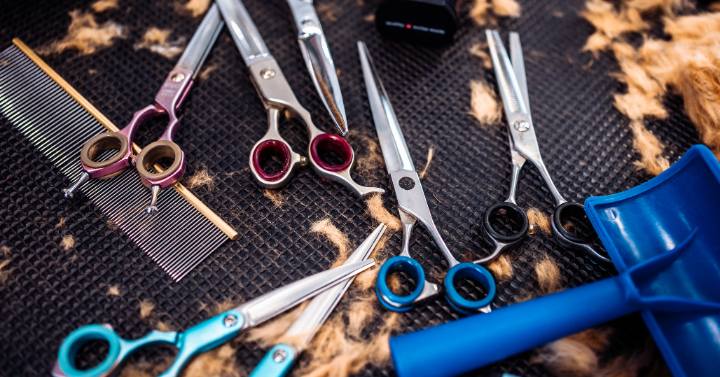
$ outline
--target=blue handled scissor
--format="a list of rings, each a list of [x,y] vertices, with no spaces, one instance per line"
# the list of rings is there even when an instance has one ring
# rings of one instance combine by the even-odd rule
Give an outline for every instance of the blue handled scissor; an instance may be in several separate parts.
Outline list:
[[[306,348],[316,333],[334,309],[352,282],[352,277],[317,296],[310,302],[303,312],[289,328],[282,338],[293,340],[292,344],[288,343],[279,343],[272,347],[266,354],[254,370],[250,373],[249,377],[281,377],[288,374],[294,362],[302,351]],[[386,225],[380,224],[371,234],[347,259],[346,264],[355,263],[367,259],[376,246],[386,229]]]
[[[375,262],[369,259],[352,263],[347,263],[339,267],[310,276],[270,292],[234,308],[212,317],[181,332],[152,331],[139,339],[129,340],[123,339],[108,325],[93,324],[80,327],[65,338],[60,347],[57,360],[52,373],[54,377],[95,377],[111,375],[129,355],[141,348],[154,345],[171,345],[178,349],[171,366],[159,375],[163,377],[179,376],[184,368],[191,359],[199,354],[213,349],[235,337],[243,330],[260,324],[286,311],[307,299],[315,296],[349,279],[372,266]],[[89,369],[79,369],[74,361],[81,347],[91,341],[105,341],[108,345],[107,356],[97,365]]]
[[[446,299],[453,308],[461,312],[491,311],[489,306],[495,295],[495,286],[494,279],[488,270],[476,264],[467,262],[461,263],[452,255],[442,238],[432,218],[422,186],[389,98],[375,69],[368,51],[363,42],[358,42],[360,58],[369,101],[385,164],[390,176],[398,202],[400,219],[403,226],[403,242],[401,254],[387,260],[382,266],[379,272],[376,285],[376,292],[380,301],[387,309],[400,312],[409,310],[416,302],[440,293],[439,285],[425,280],[424,270],[418,261],[410,257],[409,246],[412,230],[418,220],[428,231],[448,262],[449,268],[443,282]],[[403,295],[392,292],[387,283],[388,274],[401,271],[406,273],[416,282],[411,294]],[[485,288],[487,295],[481,299],[474,300],[463,297],[459,292],[456,286],[461,279],[467,279],[478,283]]]

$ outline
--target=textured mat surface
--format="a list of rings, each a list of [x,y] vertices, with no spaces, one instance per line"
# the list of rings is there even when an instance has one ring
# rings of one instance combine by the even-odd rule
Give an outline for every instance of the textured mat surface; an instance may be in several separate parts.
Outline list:
[[[120,232],[108,228],[102,214],[90,202],[63,200],[61,189],[70,183],[5,120],[0,120],[0,245],[11,248],[11,276],[0,288],[0,376],[48,375],[60,339],[81,324],[110,321],[124,336],[138,337],[160,320],[182,329],[208,316],[202,306],[227,299],[246,299],[327,267],[337,256],[332,245],[307,232],[312,223],[327,216],[357,244],[373,229],[365,203],[337,184],[322,181],[309,171],[302,172],[280,193],[285,201],[278,209],[252,181],[247,166],[249,149],[265,131],[267,118],[234,45],[225,30],[206,63],[217,68],[195,87],[183,112],[183,124],[176,137],[188,156],[188,177],[201,168],[208,168],[217,182],[213,190],[199,189],[194,192],[240,232],[239,240],[225,244],[179,283],[174,283]],[[428,147],[435,146],[435,157],[424,183],[435,218],[452,250],[465,254],[488,247],[481,240],[480,222],[483,210],[506,194],[510,171],[506,132],[502,125],[482,128],[469,114],[469,80],[495,81],[467,51],[472,43],[484,40],[484,32],[465,16],[455,44],[448,49],[429,49],[382,40],[365,16],[373,12],[374,3],[349,1],[332,7],[321,16],[340,75],[356,153],[361,156],[367,149],[357,134],[375,136],[354,43],[363,38],[374,56],[401,123],[417,167],[422,166]],[[627,121],[612,108],[611,93],[622,88],[607,74],[616,68],[607,56],[589,65],[590,57],[579,52],[592,28],[577,16],[582,1],[525,1],[521,19],[499,21],[500,29],[520,31],[525,52],[531,105],[544,159],[560,190],[573,200],[624,190],[649,178],[634,169],[635,154]],[[122,0],[120,8],[96,16],[100,22],[110,19],[128,27],[128,38],[87,57],[70,52],[43,58],[117,125],[127,123],[133,111],[148,103],[174,61],[132,47],[150,25],[172,28],[178,36],[190,37],[199,19],[174,13],[172,4]],[[296,43],[288,9],[282,0],[245,2],[272,52],[302,103],[310,109],[321,127],[329,131],[332,126],[309,80]],[[501,284],[495,304],[501,306],[538,291],[533,265],[546,252],[560,265],[564,286],[576,286],[614,273],[585,256],[561,249],[550,237],[536,235],[511,252],[516,266],[513,280]],[[0,11],[0,47],[5,48],[14,36],[37,48],[66,35],[70,9],[88,10],[88,5],[78,1],[34,3],[17,1]],[[682,113],[679,99],[669,100],[670,118],[647,125],[665,144],[671,162],[698,139],[695,130]],[[455,318],[442,300],[433,300],[403,317],[402,332],[417,329]],[[550,211],[551,197],[534,169],[525,169],[519,189],[518,203]],[[492,376],[504,370],[525,376],[543,376],[549,373],[524,354],[475,374]],[[616,320],[618,352],[639,342],[646,333],[638,317]],[[427,235],[420,231],[412,248],[432,266],[443,263]],[[247,343],[237,352],[237,365],[255,366],[264,351]],[[390,189],[383,167],[357,180]],[[306,138],[300,127],[288,127],[284,134],[293,146],[306,146]],[[152,318],[143,321],[138,315],[138,302],[146,298],[157,304]],[[73,234],[77,245],[67,252],[59,246],[62,236]],[[141,145],[157,136],[160,126],[141,130]],[[368,368],[362,375],[392,375],[392,369]],[[123,295],[107,296],[108,286],[118,284]],[[397,233],[387,247],[398,250],[401,237]],[[390,210],[396,212],[394,195],[384,198]],[[163,356],[161,350],[143,356]],[[64,227],[56,227],[61,217],[65,219]]]

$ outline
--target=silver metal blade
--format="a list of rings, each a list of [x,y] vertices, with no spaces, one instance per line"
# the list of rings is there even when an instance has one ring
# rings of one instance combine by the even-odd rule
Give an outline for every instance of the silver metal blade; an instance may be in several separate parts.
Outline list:
[[[540,169],[542,175],[546,176],[545,168],[541,156],[528,105],[530,100],[525,99],[527,89],[525,81],[524,63],[519,63],[517,68],[511,62],[497,31],[486,30],[486,34],[495,74],[503,103],[508,128],[512,142],[512,147],[525,158],[529,160]],[[514,59],[522,62],[522,54],[519,43],[519,38],[516,34],[515,38],[511,36],[511,43],[514,43]],[[522,70],[521,78],[516,77],[516,71]],[[520,80],[524,83],[525,87],[521,89]]]
[[[509,37],[510,53],[513,70],[519,87],[522,93],[522,95],[529,117],[531,114],[529,99],[523,53],[519,35],[517,32],[510,32]]]
[[[358,46],[364,79],[375,126],[378,136],[386,167],[390,174],[401,170],[412,171],[416,171],[411,156],[386,91],[376,71],[373,63],[366,46],[362,41],[358,41]]]
[[[334,63],[323,31],[318,17],[311,1],[303,0],[288,0],[298,33],[298,41],[304,59],[314,85],[326,109],[330,114],[340,134],[344,136],[349,132],[344,103],[339,84]]]
[[[223,27],[223,23],[217,5],[213,4],[208,10],[202,21],[196,30],[175,66],[192,70],[193,74],[193,78],[197,75],[199,71],[206,59]]]
[[[236,310],[242,312],[246,320],[244,327],[252,327],[264,322],[284,312],[302,302],[349,278],[354,276],[374,265],[374,260],[365,260],[360,262],[345,265],[329,270],[318,273],[272,291],[237,307]]]
[[[518,113],[527,114],[528,111],[513,68],[502,41],[498,32],[493,30],[486,30],[486,34],[488,45],[490,51],[498,87],[502,98],[506,117],[510,118],[513,114]]]
[[[299,341],[296,344],[302,349],[307,345],[332,312],[353,281],[352,277],[331,288],[314,298],[303,312],[287,331],[285,336]],[[348,258],[344,265],[358,262],[367,259],[374,249],[381,238],[386,228],[385,224],[380,224]]]
[[[269,51],[243,3],[239,0],[214,0],[218,6],[233,39],[240,52],[243,59],[248,66],[257,59],[265,57],[270,55]]]

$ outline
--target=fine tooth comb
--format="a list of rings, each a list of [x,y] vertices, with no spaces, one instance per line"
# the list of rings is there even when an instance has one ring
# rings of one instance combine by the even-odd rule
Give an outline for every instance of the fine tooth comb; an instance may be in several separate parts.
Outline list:
[[[0,114],[19,131],[71,181],[77,180],[81,172],[78,156],[85,140],[105,130],[117,131],[117,127],[64,80],[26,45],[18,39],[13,39],[13,45],[0,53]],[[130,169],[113,179],[101,180],[92,185],[85,186],[81,190],[93,203],[174,280],[179,281],[226,240],[237,238],[238,233],[181,184],[177,183],[163,195],[165,210],[150,216],[145,212],[147,193],[134,169]],[[139,150],[138,145],[132,145],[135,150]]]

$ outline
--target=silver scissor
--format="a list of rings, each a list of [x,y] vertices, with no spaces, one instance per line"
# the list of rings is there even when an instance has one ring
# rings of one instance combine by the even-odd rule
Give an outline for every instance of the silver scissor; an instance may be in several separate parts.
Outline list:
[[[308,305],[303,312],[287,330],[283,338],[293,340],[293,344],[287,343],[280,343],[275,345],[268,351],[260,362],[250,374],[249,377],[281,377],[288,374],[300,353],[307,347],[314,336],[332,312],[354,279],[350,278],[315,297]],[[348,258],[345,264],[356,263],[367,259],[375,248],[387,227],[381,223]]]
[[[341,135],[347,135],[349,130],[342,96],[334,63],[328,46],[327,41],[316,12],[312,0],[287,0],[292,13],[298,34],[298,40],[301,51],[314,85],[326,109],[329,113]]]
[[[327,291],[373,266],[373,259],[364,259],[356,262],[348,262],[341,266],[315,274],[264,294],[241,305],[216,315],[180,332],[154,330],[137,339],[124,339],[107,324],[93,324],[81,326],[68,335],[60,345],[57,360],[52,372],[54,377],[102,377],[114,375],[118,372],[123,362],[140,349],[156,346],[170,346],[176,348],[177,352],[168,368],[159,375],[163,377],[174,377],[181,376],[185,366],[194,358],[200,354],[211,350],[233,339],[242,331],[259,325],[294,307],[305,300]],[[101,362],[88,369],[80,369],[76,363],[77,356],[87,344],[94,341],[104,341],[108,346],[108,351]]]
[[[577,232],[570,232],[564,224],[572,223],[575,227],[588,231],[593,231],[581,204],[567,201],[560,193],[554,183],[542,159],[531,116],[522,49],[518,33],[512,32],[509,37],[511,58],[509,58],[498,32],[493,30],[486,30],[486,35],[499,91],[501,95],[509,133],[509,140],[512,163],[512,175],[509,196],[505,201],[491,206],[486,212],[484,218],[484,228],[486,233],[495,243],[495,250],[488,256],[476,262],[486,262],[496,257],[506,248],[519,242],[526,234],[529,228],[527,214],[516,204],[515,195],[520,172],[526,161],[530,161],[538,170],[556,202],[551,221],[553,233],[560,244],[567,247],[583,250],[598,259],[607,262],[608,258],[595,249],[588,239]],[[495,225],[497,217],[505,217],[519,225],[510,230],[498,229]]]
[[[323,132],[315,126],[308,111],[299,103],[276,61],[270,53],[248,12],[240,0],[216,0],[233,39],[250,71],[251,78],[268,112],[268,131],[253,147],[250,154],[250,169],[257,181],[264,187],[277,188],[288,183],[296,167],[306,164],[308,160],[316,173],[328,179],[340,182],[362,196],[377,192],[381,193],[385,191],[378,188],[362,186],[356,183],[350,174],[355,161],[351,145],[341,136]],[[308,159],[293,151],[289,144],[279,134],[279,119],[285,109],[300,118],[307,128],[310,140],[308,146]],[[282,166],[276,171],[271,171],[262,166],[273,157],[279,158]],[[325,156],[335,155],[340,162],[329,161]]]
[[[446,245],[432,218],[421,183],[388,96],[376,71],[364,42],[358,42],[358,46],[364,78],[374,122],[386,167],[389,173],[397,199],[403,231],[402,251],[400,255],[388,259],[382,266],[378,274],[376,285],[376,293],[381,303],[391,311],[407,311],[417,302],[440,293],[439,285],[426,280],[423,268],[419,262],[410,257],[409,247],[412,230],[418,220],[428,231],[447,261],[449,269],[443,281],[445,296],[452,307],[460,312],[490,311],[489,305],[494,297],[496,288],[493,277],[489,271],[478,264],[466,262],[461,263],[455,258]],[[401,295],[392,291],[387,281],[389,274],[400,271],[407,273],[415,283],[415,287],[409,295]],[[472,300],[462,296],[456,287],[461,279],[471,280],[483,286],[487,292],[486,296],[478,300]]]

